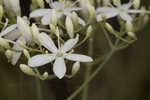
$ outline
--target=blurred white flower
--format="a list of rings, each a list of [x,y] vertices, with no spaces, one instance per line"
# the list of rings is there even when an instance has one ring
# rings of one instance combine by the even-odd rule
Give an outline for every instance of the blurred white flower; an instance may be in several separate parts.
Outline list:
[[[44,33],[41,33],[39,37],[41,44],[51,52],[53,53],[51,54],[42,54],[31,57],[28,62],[28,65],[32,67],[36,67],[44,65],[51,62],[55,60],[54,64],[53,65],[53,71],[55,74],[59,79],[63,78],[66,72],[66,65],[64,59],[73,60],[71,61],[86,62],[90,62],[94,60],[90,57],[84,55],[76,54],[66,53],[73,48],[78,41],[78,37],[77,37],[74,39],[70,39],[66,42],[64,43],[63,47],[60,48],[59,38],[58,39],[58,46],[59,48],[57,48],[52,40],[49,36]]]
[[[20,15],[21,10],[20,5],[20,1],[18,0],[3,0],[5,7],[9,10],[13,11],[16,15]]]
[[[52,9],[55,9],[56,11],[57,18],[61,18],[63,15],[68,16],[72,17],[70,16],[72,16],[72,12],[74,11],[78,11],[82,9],[78,7],[72,7],[79,1],[74,2],[71,6],[67,7],[66,8],[66,4],[65,0],[64,1],[58,2],[54,1],[56,2],[52,2],[48,5],[52,8],[50,9],[51,8],[47,9],[39,9],[34,11],[30,13],[30,16],[31,18],[42,17],[41,21],[43,25],[47,25],[51,23],[50,19],[52,18],[50,18],[52,13]],[[79,24],[84,25],[85,25],[85,24],[84,20],[79,17],[78,16],[78,20]]]
[[[122,4],[122,5],[119,3],[116,4],[117,7],[114,7],[114,6],[110,4],[110,7],[107,7],[97,8],[97,13],[98,13],[97,17],[97,21],[102,21],[103,20],[102,16],[105,16],[106,20],[107,19],[117,16],[120,16],[123,20],[128,21],[132,21],[132,18],[130,14],[143,13],[150,13],[149,11],[144,10],[140,10],[130,9],[130,6],[131,8],[133,4],[132,0],[130,0],[129,3],[125,4]]]
[[[10,42],[14,44],[12,48],[16,50],[22,50],[25,48],[20,47],[18,43],[18,41],[20,41],[24,43],[24,44],[29,43],[32,41],[32,33],[31,33],[29,25],[27,24],[23,18],[19,17],[17,17],[17,24],[14,24],[10,26],[3,30],[2,31],[0,34],[0,36],[5,38],[8,42]],[[13,56],[11,60],[11,62],[14,66],[16,64],[21,56],[22,52],[14,52],[13,50]],[[11,40],[15,40],[16,42],[11,41]]]

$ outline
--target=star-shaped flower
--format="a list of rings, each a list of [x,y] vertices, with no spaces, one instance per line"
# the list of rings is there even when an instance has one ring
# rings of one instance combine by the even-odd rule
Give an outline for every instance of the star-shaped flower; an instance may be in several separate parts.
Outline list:
[[[60,48],[60,45],[59,48],[57,48],[52,40],[49,36],[44,33],[41,33],[40,36],[40,40],[41,44],[51,52],[53,53],[51,54],[42,54],[31,57],[28,62],[28,65],[32,67],[36,67],[44,65],[51,62],[55,60],[54,64],[53,65],[53,71],[55,74],[59,79],[63,78],[66,72],[66,65],[64,59],[73,60],[71,61],[86,62],[90,62],[94,60],[90,57],[84,55],[76,54],[66,53],[70,50],[75,46],[78,41],[78,37],[77,37],[74,39],[70,39],[66,42],[64,44],[62,48]],[[59,41],[58,44],[59,45]]]
[[[123,20],[128,21],[132,21],[132,18],[130,14],[143,13],[150,13],[149,11],[144,10],[140,10],[130,9],[132,6],[133,5],[132,0],[130,0],[129,3],[125,4],[122,4],[122,5],[119,3],[118,2],[115,8],[114,6],[110,4],[112,6],[108,7],[97,8],[97,13],[98,13],[97,17],[97,21],[102,21],[103,19],[102,18],[103,14],[106,18],[107,19],[117,16],[120,16]]]
[[[42,17],[41,21],[43,25],[47,25],[51,23],[50,20],[51,15],[52,13],[52,9],[55,9],[56,11],[57,18],[61,18],[63,15],[68,16],[72,16],[71,12],[72,14],[73,11],[77,11],[82,9],[77,7],[73,7],[76,3],[76,2],[71,5],[72,6],[66,7],[66,3],[65,0],[61,2],[55,2],[57,1],[53,2],[52,2],[48,5],[52,8],[50,9],[51,8],[47,9],[39,9],[34,11],[30,13],[30,16],[31,18]],[[79,16],[78,19],[79,24],[84,25],[85,25],[84,19],[83,21]]]

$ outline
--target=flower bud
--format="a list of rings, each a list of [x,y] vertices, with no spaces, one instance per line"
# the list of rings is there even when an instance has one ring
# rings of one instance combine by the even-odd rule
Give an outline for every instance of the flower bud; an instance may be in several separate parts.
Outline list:
[[[133,38],[135,41],[137,38],[135,34],[136,33],[131,32],[129,32],[127,33],[129,37]]]
[[[29,26],[26,21],[22,18],[18,16],[17,19],[17,26],[19,30],[22,35],[26,40],[26,41],[31,42],[32,40],[32,34]]]
[[[140,7],[140,2],[142,1],[138,0],[133,0],[133,6],[136,10],[137,9]]]
[[[104,6],[108,6],[110,4],[110,0],[103,0],[103,4]]]
[[[126,24],[126,31],[128,32],[132,32],[133,30],[133,25],[131,21],[127,21]]]
[[[116,5],[116,6],[121,4],[120,0],[113,0],[113,4]]]
[[[147,15],[145,15],[143,20],[143,24],[146,25],[149,21],[149,16]]]
[[[26,56],[28,60],[30,58],[30,56],[29,52],[25,49],[24,48],[23,52],[25,56],[25,58]]]
[[[50,0],[45,0],[46,2],[46,3],[50,4]]]
[[[90,37],[92,33],[93,29],[91,25],[90,25],[87,30],[87,32],[86,37]]]
[[[78,16],[76,12],[72,12],[72,20],[75,25],[77,25],[78,20]]]
[[[13,56],[13,52],[11,50],[7,50],[5,53],[6,56],[8,60],[11,60]]]
[[[112,33],[114,33],[114,30],[112,26],[108,23],[106,23],[105,26],[108,31]]]
[[[0,22],[3,16],[4,10],[3,12],[3,7],[4,6],[0,5]]]
[[[38,5],[41,7],[39,8],[44,8],[44,1],[42,0],[36,0]]]
[[[34,76],[35,74],[36,73],[32,70],[33,69],[28,66],[24,64],[20,64],[20,67],[21,71],[28,75]]]
[[[37,26],[35,25],[37,24],[32,24],[32,25],[31,29],[34,40],[38,42],[40,40],[38,39],[40,32],[39,34],[39,30]]]
[[[53,8],[52,13],[50,19],[52,25],[56,26],[57,24],[57,19],[56,10],[54,9]]]
[[[68,15],[66,18],[66,19],[65,23],[67,31],[68,35],[69,33],[70,38],[73,38],[74,36],[74,27],[72,21]]]
[[[49,25],[52,33],[56,33],[56,27],[52,24]]]
[[[42,76],[43,81],[44,80],[48,78],[48,72],[44,72]]]
[[[96,14],[96,12],[94,6],[93,6],[89,4],[88,3],[87,7],[89,15],[91,19],[95,18]]]
[[[0,37],[0,46],[1,46],[5,48],[10,48],[9,44],[5,39]]]
[[[75,62],[73,65],[72,72],[72,76],[77,75],[75,74],[79,71],[80,67],[80,62]]]
[[[20,47],[25,48],[26,48],[26,45],[21,41],[19,40],[17,41]]]

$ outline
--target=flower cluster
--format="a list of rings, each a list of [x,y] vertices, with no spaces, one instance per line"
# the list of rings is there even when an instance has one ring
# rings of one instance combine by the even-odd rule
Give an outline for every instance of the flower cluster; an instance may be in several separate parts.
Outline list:
[[[76,47],[82,46],[83,43],[88,43],[85,41],[92,39],[96,23],[100,23],[104,33],[108,32],[106,35],[108,41],[111,48],[116,50],[121,49],[126,47],[137,39],[135,33],[147,24],[149,11],[139,7],[137,0],[131,0],[127,3],[123,4],[118,0],[102,0],[104,2],[99,3],[99,7],[95,8],[91,2],[83,2],[83,0],[72,2],[69,0],[59,0],[61,1],[46,0],[46,2],[49,6],[47,9],[43,0],[33,0],[30,12],[29,17],[25,16],[21,17],[21,9],[20,5],[19,0],[3,0],[0,4],[0,26],[1,30],[0,35],[0,45],[2,49],[9,61],[14,65],[18,64],[19,59],[26,57],[27,61],[27,65],[25,64],[20,64],[20,69],[26,74],[37,77],[43,80],[48,78],[49,74],[46,70],[42,75],[40,72],[38,67],[43,66],[49,63],[49,67],[53,65],[53,69],[54,75],[60,79],[64,77],[73,77],[80,67],[80,62],[92,62],[96,61],[92,59],[88,53],[88,56],[74,53],[78,48]],[[121,25],[120,31],[114,29],[107,21],[109,19],[111,20],[113,18],[118,18],[116,19]],[[72,67],[72,73],[68,75],[67,70],[67,64],[70,60],[75,62]],[[110,33],[115,37],[117,42],[113,43],[109,37]],[[143,23],[142,26],[138,23]],[[135,23],[138,26],[134,27]]]

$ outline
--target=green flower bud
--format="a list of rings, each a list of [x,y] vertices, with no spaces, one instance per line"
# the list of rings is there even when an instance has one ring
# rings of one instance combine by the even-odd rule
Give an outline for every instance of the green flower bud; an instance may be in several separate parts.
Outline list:
[[[26,56],[28,60],[30,58],[30,56],[29,52],[25,49],[24,48],[23,52],[25,56],[25,58]]]
[[[76,75],[80,68],[80,62],[75,62],[73,65],[72,72],[72,76]]]
[[[5,48],[10,48],[9,44],[5,39],[0,37],[0,46],[1,46]]]
[[[20,67],[21,71],[28,75],[35,76],[35,72],[32,70],[33,69],[28,66],[24,64],[20,64]]]
[[[66,19],[65,23],[67,31],[68,35],[69,33],[70,38],[73,38],[74,36],[74,27],[72,21],[68,15],[66,18]]]

